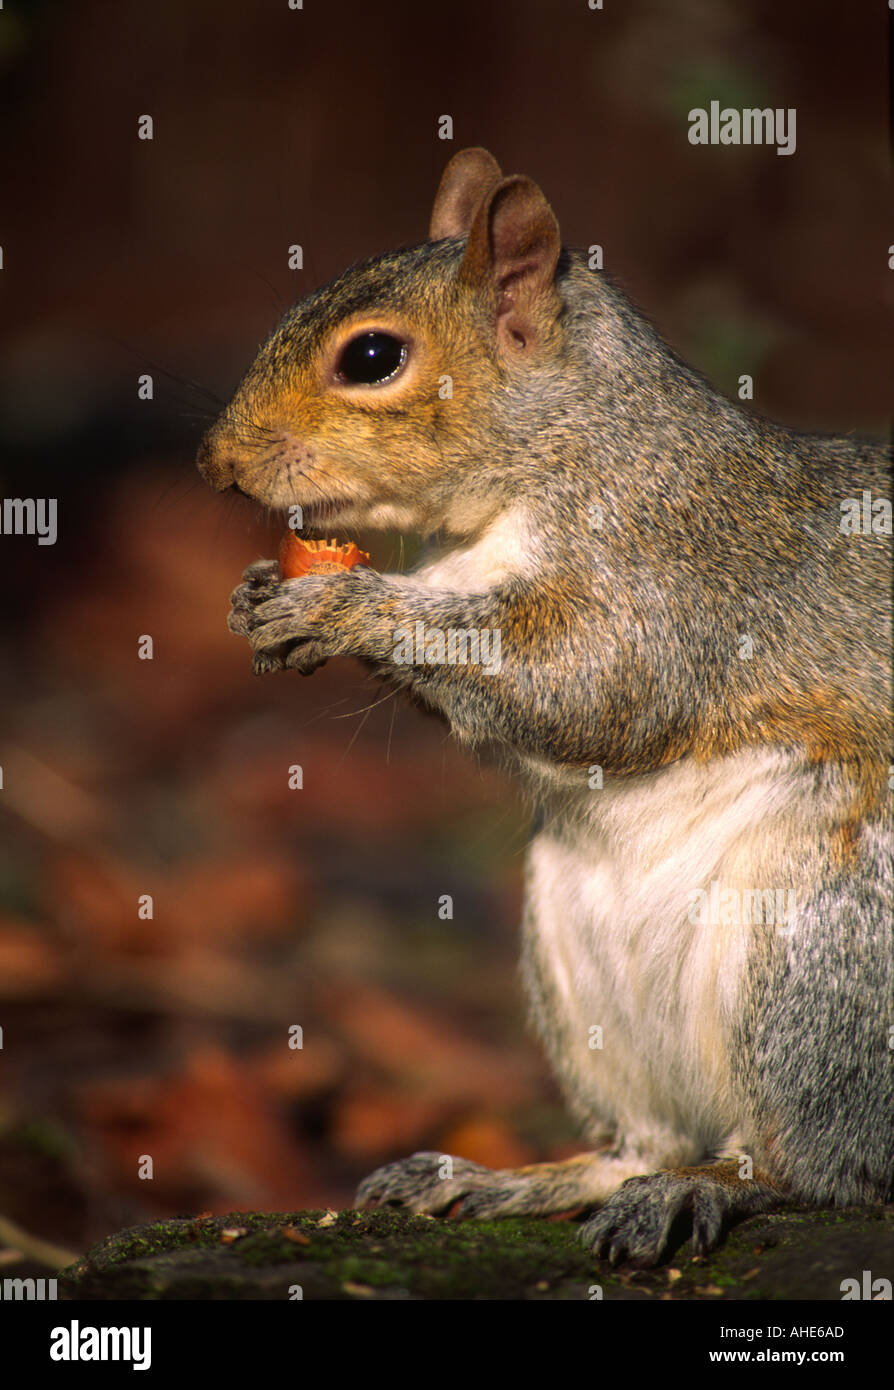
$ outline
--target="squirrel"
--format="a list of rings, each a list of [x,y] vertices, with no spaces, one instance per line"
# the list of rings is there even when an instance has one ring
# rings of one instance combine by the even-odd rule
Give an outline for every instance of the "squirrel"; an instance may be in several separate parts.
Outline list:
[[[416,531],[435,545],[412,573],[379,573],[369,567],[281,582],[274,561],[256,561],[232,596],[231,630],[250,639],[256,671],[313,671],[331,656],[348,655],[446,720],[460,743],[505,758],[517,772],[533,809],[522,928],[522,972],[532,1019],[589,1150],[568,1160],[499,1171],[430,1151],[382,1166],[360,1185],[356,1204],[471,1217],[576,1213],[585,1246],[615,1263],[658,1264],[688,1234],[696,1255],[713,1249],[734,1220],[788,1205],[865,1205],[894,1197],[894,851],[890,644],[890,450],[875,440],[795,432],[730,402],[669,349],[611,276],[562,243],[556,217],[539,187],[525,176],[505,177],[489,152],[473,147],[452,157],[438,187],[427,242],[364,260],[290,309],[201,443],[198,468],[214,490],[235,489],[274,510],[300,506],[305,526],[329,536],[339,526]]]

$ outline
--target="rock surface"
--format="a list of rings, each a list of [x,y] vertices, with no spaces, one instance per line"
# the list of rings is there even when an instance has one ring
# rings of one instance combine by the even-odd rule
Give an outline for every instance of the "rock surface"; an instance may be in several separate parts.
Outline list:
[[[235,1213],[220,1217],[168,1220],[133,1228],[104,1239],[58,1277],[60,1298],[83,1300],[307,1299],[422,1300],[577,1300],[598,1297],[617,1300],[841,1300],[841,1282],[869,1270],[874,1277],[894,1278],[894,1206],[865,1210],[795,1211],[752,1218],[736,1227],[721,1248],[703,1260],[692,1260],[686,1243],[664,1265],[652,1270],[614,1269],[579,1247],[575,1221],[527,1218],[480,1222],[436,1220],[389,1211]]]

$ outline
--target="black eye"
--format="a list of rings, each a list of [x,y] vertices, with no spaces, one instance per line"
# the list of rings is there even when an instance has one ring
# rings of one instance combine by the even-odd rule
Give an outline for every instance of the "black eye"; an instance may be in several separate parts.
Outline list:
[[[381,332],[367,332],[359,335],[348,343],[343,350],[338,363],[337,374],[343,381],[353,384],[377,384],[383,382],[395,374],[403,364],[407,351],[406,344],[389,334]]]

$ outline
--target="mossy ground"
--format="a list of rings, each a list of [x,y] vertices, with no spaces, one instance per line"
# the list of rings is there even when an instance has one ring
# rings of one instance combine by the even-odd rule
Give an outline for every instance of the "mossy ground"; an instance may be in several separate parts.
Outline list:
[[[652,1270],[613,1269],[584,1250],[577,1240],[577,1222],[525,1218],[483,1222],[445,1221],[387,1211],[355,1212],[233,1213],[223,1217],[158,1221],[106,1238],[60,1276],[60,1295],[70,1299],[289,1299],[299,1285],[305,1299],[586,1300],[598,1285],[605,1299],[686,1300],[841,1300],[841,1279],[860,1275],[863,1268],[891,1279],[894,1262],[894,1207],[857,1211],[789,1212],[754,1218],[737,1227],[719,1250],[705,1260],[693,1261],[685,1244],[664,1265]],[[222,1238],[227,1230],[245,1232],[232,1239]]]

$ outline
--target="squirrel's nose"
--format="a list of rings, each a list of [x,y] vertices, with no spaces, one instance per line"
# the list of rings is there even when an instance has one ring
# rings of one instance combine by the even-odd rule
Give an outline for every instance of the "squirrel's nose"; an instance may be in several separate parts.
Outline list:
[[[215,491],[224,491],[235,483],[234,461],[225,448],[221,448],[216,437],[216,429],[212,428],[204,436],[199,447],[196,461],[199,472]]]

